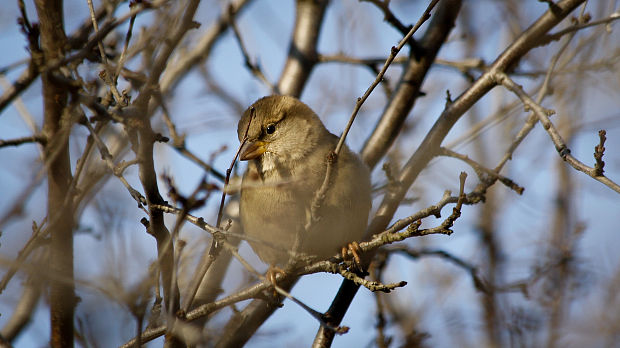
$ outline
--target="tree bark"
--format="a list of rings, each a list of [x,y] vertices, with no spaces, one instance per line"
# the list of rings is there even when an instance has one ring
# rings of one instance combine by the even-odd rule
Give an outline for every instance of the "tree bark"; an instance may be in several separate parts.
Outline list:
[[[72,177],[68,141],[69,121],[62,118],[67,105],[68,93],[67,89],[53,77],[54,71],[46,71],[41,74],[44,109],[44,119],[43,132],[48,140],[44,152],[48,183],[47,217],[50,231],[50,265],[52,277],[50,284],[50,295],[51,347],[73,347],[74,343],[73,321],[76,303],[74,283],[73,256],[73,208],[70,199],[66,199]],[[35,4],[40,22],[40,42],[45,64],[64,57],[67,41],[64,29],[62,0],[36,0]]]

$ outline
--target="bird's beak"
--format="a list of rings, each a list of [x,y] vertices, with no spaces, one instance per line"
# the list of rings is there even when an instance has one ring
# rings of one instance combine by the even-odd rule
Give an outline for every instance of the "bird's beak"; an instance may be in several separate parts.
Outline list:
[[[245,161],[254,159],[262,155],[266,151],[266,147],[267,143],[263,141],[255,140],[257,141],[246,141],[242,147],[240,153],[240,160]]]

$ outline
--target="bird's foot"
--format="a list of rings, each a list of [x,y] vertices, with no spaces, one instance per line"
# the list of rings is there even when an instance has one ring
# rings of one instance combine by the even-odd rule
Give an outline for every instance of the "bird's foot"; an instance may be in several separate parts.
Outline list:
[[[266,279],[274,286],[273,292],[274,290],[274,296],[277,296],[276,285],[277,287],[277,275],[280,274],[284,276],[286,273],[283,269],[274,265],[271,265],[267,271],[265,275]]]
[[[347,244],[347,246],[343,246],[341,250],[341,254],[344,261],[349,261],[354,261],[355,265],[360,269],[362,268],[362,264],[361,260],[360,255],[362,251],[359,245],[356,241]],[[352,260],[349,256],[349,250],[354,259]]]

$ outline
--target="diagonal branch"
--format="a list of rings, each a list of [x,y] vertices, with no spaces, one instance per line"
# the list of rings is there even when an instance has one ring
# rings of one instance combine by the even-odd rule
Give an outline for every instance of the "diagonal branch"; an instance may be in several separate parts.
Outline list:
[[[521,86],[517,84],[505,74],[498,72],[497,75],[498,82],[517,95],[526,107],[534,112],[551,138],[560,157],[574,168],[582,172],[607,186],[620,194],[620,186],[616,183],[608,178],[601,172],[594,168],[586,165],[574,157],[567,145],[549,118],[553,111],[545,109],[537,103],[525,92]]]
[[[395,140],[420,93],[421,87],[428,72],[436,57],[439,50],[443,45],[454,24],[454,20],[459,12],[460,1],[446,1],[441,3],[436,12],[434,19],[430,22],[429,27],[422,38],[418,43],[420,54],[417,54],[411,50],[404,70],[393,96],[384,110],[382,115],[370,136],[367,140],[361,152],[362,159],[372,169],[386,153]],[[416,26],[422,23],[419,20]]]
[[[362,2],[369,2],[373,4],[381,10],[384,16],[384,20],[390,24],[398,30],[402,35],[406,35],[410,31],[411,27],[410,25],[408,26],[404,25],[394,14],[389,8],[389,0],[359,0]]]
[[[311,213],[305,226],[306,231],[310,231],[310,225],[318,219],[317,212],[326,196],[327,191],[331,185],[331,180],[333,175],[334,165],[343,146],[347,135],[360,109],[363,104],[381,81],[387,70],[394,60],[396,56],[408,41],[424,22],[430,18],[430,12],[439,0],[433,0],[429,5],[417,22],[401,40],[398,45],[392,47],[390,53],[383,66],[374,80],[362,96],[358,98],[347,124],[340,137],[335,149],[329,155],[325,177],[319,190],[315,194],[311,206]]]
[[[259,64],[252,61],[242,39],[241,35],[235,21],[234,12],[234,8],[231,6],[229,6],[229,10],[230,26],[233,32],[240,49],[245,62],[246,67],[249,69],[252,74],[267,86],[271,90],[272,94],[279,94],[277,87],[272,84],[267,78],[264,74]]]
[[[514,41],[495,61],[491,66],[490,70],[486,72],[467,90],[456,100],[448,105],[439,117],[420,145],[402,169],[397,178],[400,185],[396,189],[388,191],[385,195],[367,230],[367,235],[372,235],[385,229],[389,223],[409,188],[422,170],[437,155],[443,140],[455,124],[468,109],[491,90],[497,83],[493,77],[496,72],[510,70],[516,66],[522,57],[537,45],[539,39],[554,27],[580,4],[586,0],[565,0],[557,2],[556,9],[547,11],[533,24]],[[345,281],[342,285],[327,314],[338,324],[343,317],[357,291],[358,287]],[[315,347],[325,347],[330,345],[334,334],[320,330],[315,339]]]
[[[229,3],[230,11],[223,10],[222,13],[198,41],[195,47],[188,52],[184,52],[175,63],[167,67],[160,81],[160,89],[164,95],[173,90],[183,77],[192,69],[199,66],[210,54],[215,44],[221,37],[228,27],[231,20],[231,16],[238,16],[252,1],[250,0],[234,0]]]

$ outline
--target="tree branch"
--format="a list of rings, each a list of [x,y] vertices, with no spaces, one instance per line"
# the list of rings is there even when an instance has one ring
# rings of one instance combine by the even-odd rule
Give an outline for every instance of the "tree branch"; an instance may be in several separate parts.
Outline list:
[[[328,0],[297,0],[296,11],[296,20],[287,60],[276,88],[284,95],[300,96],[317,60],[317,54],[316,47]]]
[[[484,73],[477,81],[456,100],[447,106],[413,155],[410,158],[398,175],[399,186],[394,190],[388,191],[385,195],[367,230],[366,234],[370,236],[385,229],[408,190],[419,174],[432,158],[436,156],[443,140],[454,125],[469,108],[493,88],[496,84],[493,78],[495,71],[508,71],[514,67],[527,52],[536,47],[540,37],[550,30],[556,25],[584,0],[564,0],[556,4],[559,10],[547,11],[533,24],[514,41],[495,61],[488,72]],[[334,319],[334,323],[339,323],[349,306],[358,288],[351,284],[344,281],[327,314]],[[326,347],[330,345],[334,334],[320,330],[315,339],[315,347]]]
[[[53,77],[53,71],[46,71],[41,75],[42,80],[44,111],[43,133],[47,139],[55,139],[46,144],[44,153],[46,158],[48,177],[48,217],[51,242],[50,251],[50,271],[54,276],[50,282],[50,295],[51,346],[57,348],[73,346],[74,329],[73,324],[76,301],[73,276],[73,206],[70,199],[65,207],[62,203],[67,195],[72,178],[68,142],[68,138],[62,135],[70,125],[69,120],[64,118],[68,95],[67,89]],[[63,57],[67,41],[63,23],[63,0],[37,0],[35,3],[40,23],[41,33],[41,49],[46,63]]]
[[[586,165],[571,155],[571,151],[549,118],[550,113],[551,115],[554,111],[545,109],[534,101],[524,90],[504,73],[498,72],[497,75],[498,82],[517,95],[526,107],[534,112],[551,138],[560,157],[574,168],[582,172],[607,186],[620,194],[620,186],[616,183],[608,178],[595,168]]]

